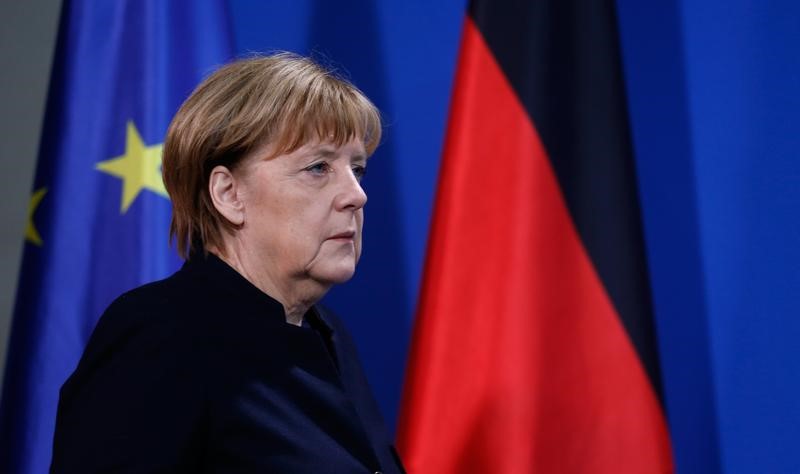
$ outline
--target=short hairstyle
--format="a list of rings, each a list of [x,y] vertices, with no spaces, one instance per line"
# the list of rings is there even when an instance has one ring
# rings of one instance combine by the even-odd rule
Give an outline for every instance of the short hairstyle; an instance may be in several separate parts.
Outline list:
[[[162,171],[164,182],[172,203],[172,218],[170,226],[170,240],[175,239],[178,252],[185,259],[212,246],[222,249],[222,232],[235,227],[214,208],[208,189],[210,172],[215,166],[222,165],[232,170],[252,151],[268,143],[276,156],[292,152],[313,140],[324,140],[340,146],[354,139],[362,140],[368,154],[372,154],[379,143],[382,131],[379,111],[359,89],[329,69],[308,58],[284,52],[271,55],[241,59],[221,67],[204,80],[183,104],[170,124],[164,144]]]

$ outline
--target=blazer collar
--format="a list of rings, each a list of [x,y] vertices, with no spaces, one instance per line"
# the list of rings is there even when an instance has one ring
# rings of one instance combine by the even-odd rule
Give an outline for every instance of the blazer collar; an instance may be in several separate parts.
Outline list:
[[[244,304],[264,307],[267,317],[280,318],[285,324],[285,313],[283,305],[266,293],[259,289],[237,271],[213,253],[204,254],[200,253],[191,256],[182,266],[181,271],[191,274],[200,275],[213,281],[214,285],[219,285],[220,290],[231,292],[235,297],[240,298]],[[304,320],[314,329],[327,338],[332,338],[334,331],[332,326],[327,322],[319,309],[314,305],[304,314]]]

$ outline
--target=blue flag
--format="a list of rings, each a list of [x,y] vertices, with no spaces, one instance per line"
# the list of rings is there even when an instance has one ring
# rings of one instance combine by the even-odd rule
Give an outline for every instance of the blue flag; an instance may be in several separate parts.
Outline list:
[[[168,243],[170,207],[161,177],[161,146],[170,118],[202,77],[232,56],[232,39],[225,3],[221,0],[150,0],[136,1],[68,0],[63,3],[38,165],[30,204],[22,271],[13,320],[0,411],[0,473],[41,473],[48,472],[59,389],[75,367],[100,314],[116,296],[143,283],[165,277],[176,269],[180,262]]]

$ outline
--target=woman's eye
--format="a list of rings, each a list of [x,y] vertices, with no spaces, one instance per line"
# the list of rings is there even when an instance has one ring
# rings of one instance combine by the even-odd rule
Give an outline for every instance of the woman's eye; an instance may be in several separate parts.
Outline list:
[[[356,165],[352,168],[354,176],[357,178],[358,182],[359,181],[363,178],[366,173],[366,167],[361,165]]]
[[[312,165],[306,168],[305,170],[313,174],[318,175],[323,175],[327,174],[330,170],[330,165],[325,162],[320,162]]]

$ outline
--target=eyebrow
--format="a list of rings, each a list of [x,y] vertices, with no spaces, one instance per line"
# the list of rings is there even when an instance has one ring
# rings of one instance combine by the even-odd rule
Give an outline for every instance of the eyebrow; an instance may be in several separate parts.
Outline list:
[[[325,158],[329,158],[336,155],[336,151],[337,149],[330,146],[323,145],[318,148],[314,154],[314,155],[319,156]],[[350,160],[362,162],[361,161],[365,162],[370,158],[365,154],[360,153],[350,156]]]

